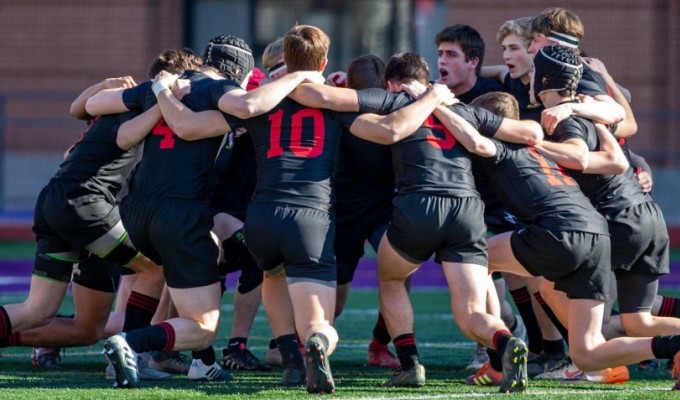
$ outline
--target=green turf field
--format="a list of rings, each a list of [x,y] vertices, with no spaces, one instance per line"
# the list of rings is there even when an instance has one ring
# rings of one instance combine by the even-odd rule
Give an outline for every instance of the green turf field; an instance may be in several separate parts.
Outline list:
[[[368,343],[376,316],[377,291],[352,291],[345,313],[336,322],[341,341],[331,360],[337,388],[334,398],[383,399],[501,398],[496,388],[471,387],[464,384],[464,377],[469,373],[463,370],[473,350],[473,344],[459,333],[450,316],[448,294],[444,291],[416,290],[412,295],[416,317],[416,333],[422,360],[427,369],[428,384],[423,388],[409,389],[383,388],[382,383],[391,375],[391,371],[366,366],[365,359]],[[0,361],[0,399],[186,399],[204,397],[214,398],[293,399],[309,396],[304,389],[285,389],[277,385],[281,369],[276,369],[270,373],[249,373],[236,371],[234,381],[227,383],[190,383],[185,376],[177,376],[170,380],[156,383],[144,382],[144,388],[131,390],[115,390],[110,388],[112,383],[104,378],[105,360],[99,344],[95,346],[67,349],[62,360],[62,370],[58,372],[47,372],[34,368],[30,363],[30,348],[16,348],[2,349]],[[680,398],[680,393],[670,391],[674,383],[665,372],[638,372],[633,365],[630,369],[633,379],[624,385],[567,385],[559,382],[531,381],[528,393],[522,396],[546,400],[569,399],[667,399]],[[248,346],[258,356],[263,357],[270,335],[264,314],[260,311]],[[223,306],[223,320],[215,347],[218,352],[226,344],[231,318],[231,294],[226,294]],[[19,300],[20,296],[5,294],[0,296],[0,305]],[[70,313],[70,303],[66,302],[62,311]]]

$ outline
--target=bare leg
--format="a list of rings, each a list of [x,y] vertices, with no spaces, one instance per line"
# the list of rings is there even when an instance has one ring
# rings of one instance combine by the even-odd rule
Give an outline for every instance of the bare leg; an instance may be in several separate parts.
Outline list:
[[[604,301],[582,299],[569,299],[568,315],[574,315],[579,317],[569,319],[570,355],[573,361],[581,370],[590,371],[595,371],[623,365],[627,365],[654,358],[651,348],[651,337],[639,338],[620,337],[606,341],[601,332],[604,307]]]
[[[380,309],[384,317],[390,335],[394,338],[414,331],[414,319],[412,306],[405,285],[406,278],[417,270],[419,266],[404,259],[394,250],[384,234],[378,250],[378,268]]]
[[[23,303],[9,304],[3,306],[7,313],[12,324],[12,334],[30,329],[40,327],[49,324],[54,317],[66,294],[68,284],[43,278],[32,275],[28,297]]]
[[[99,341],[102,336],[113,300],[113,293],[109,293],[90,289],[74,283],[72,288],[75,311],[74,318],[55,318],[48,324],[39,328],[32,329],[22,332],[21,337],[23,346],[48,347],[63,347],[91,345]]]
[[[214,340],[219,321],[221,297],[220,292],[220,286],[217,282],[213,284],[201,287],[186,289],[169,288],[171,298],[177,309],[179,317],[165,321],[173,326],[175,333],[175,344],[173,350],[202,350],[208,348]]]
[[[245,294],[240,293],[237,289],[234,294],[234,308],[231,332],[231,337],[242,337],[246,338],[249,336],[253,323],[255,317],[262,301],[262,285],[259,285],[258,287]]]

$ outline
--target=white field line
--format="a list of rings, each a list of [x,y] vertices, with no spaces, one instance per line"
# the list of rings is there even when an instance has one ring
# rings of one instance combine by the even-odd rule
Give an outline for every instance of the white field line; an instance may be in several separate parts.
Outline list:
[[[528,396],[535,397],[548,396],[546,395],[554,396],[555,394],[564,395],[586,395],[589,397],[596,394],[623,394],[627,392],[658,392],[661,390],[657,387],[639,387],[629,390],[624,389],[614,392],[610,389],[606,390],[590,389],[586,391],[580,390],[561,390],[557,391],[541,390],[532,390],[530,386],[528,391],[520,395],[524,398]],[[408,395],[377,397],[357,397],[352,399],[357,400],[409,400],[442,399],[473,398],[497,397],[499,393],[453,393],[447,394],[433,395],[435,394],[420,395],[416,394],[412,395]]]

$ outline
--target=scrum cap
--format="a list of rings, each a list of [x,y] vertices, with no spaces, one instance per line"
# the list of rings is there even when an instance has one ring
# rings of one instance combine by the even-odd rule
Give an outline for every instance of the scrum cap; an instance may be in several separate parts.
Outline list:
[[[227,35],[221,35],[210,40],[204,52],[203,56],[205,64],[215,68],[225,74],[227,78],[232,79],[241,84],[254,67],[255,64],[251,49],[244,40],[235,36]]]
[[[534,93],[537,98],[539,94],[545,91],[559,91],[564,90],[575,91],[582,74],[583,66],[580,56],[574,51],[567,47],[555,45],[543,47],[535,56],[534,59]]]

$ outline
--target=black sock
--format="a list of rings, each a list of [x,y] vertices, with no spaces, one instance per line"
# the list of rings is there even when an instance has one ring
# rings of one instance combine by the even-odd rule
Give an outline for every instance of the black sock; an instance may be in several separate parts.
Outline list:
[[[538,303],[551,321],[558,330],[562,336],[564,341],[568,344],[569,343],[568,338],[568,332],[567,328],[563,326],[552,310],[543,299],[540,292],[535,292],[534,297]]]
[[[236,348],[245,349],[247,346],[247,340],[249,339],[242,337],[233,337],[229,339],[228,346],[229,348],[236,349]]]
[[[159,299],[144,295],[138,292],[132,291],[127,302],[124,321],[123,332],[127,332],[139,328],[143,328],[149,326],[159,304]]]
[[[672,359],[677,352],[680,351],[680,335],[665,335],[661,336],[653,336],[651,344],[652,351],[655,357],[659,359]]]
[[[393,339],[397,354],[397,356],[401,364],[402,370],[406,371],[414,367],[416,363],[419,363],[419,355],[413,332],[399,336]]]
[[[200,359],[204,365],[209,366],[216,362],[215,352],[212,345],[207,348],[199,351],[192,351],[192,359]]]
[[[163,324],[170,325],[165,323],[144,328],[136,329],[126,333],[125,338],[131,349],[138,353],[152,351],[162,351],[170,349],[174,346],[174,337],[169,337],[169,331],[164,328]],[[171,331],[174,335],[174,330]]]
[[[505,351],[505,349],[509,341],[514,336],[508,331],[504,329],[496,332],[493,337],[492,343],[500,358]]]
[[[284,335],[276,338],[276,343],[282,357],[282,361],[284,368],[301,368],[304,364],[302,357],[298,349],[298,342],[296,334],[290,334],[288,335]]]
[[[526,286],[514,290],[510,290],[509,292],[526,327],[529,351],[535,354],[540,354],[543,349],[543,344],[541,332],[532,304],[530,295]]]
[[[564,341],[561,339],[557,340],[543,340],[543,351],[545,355],[551,358],[555,359],[564,357],[565,353]]]
[[[677,318],[680,317],[680,302],[677,298],[665,296],[662,296],[662,302],[661,307],[659,311],[658,316],[665,317],[673,317]]]
[[[386,324],[383,317],[382,313],[378,313],[378,318],[374,327],[373,332],[373,338],[374,338],[381,343],[387,345],[391,341],[391,337],[386,327]]]
[[[495,350],[487,347],[487,353],[489,357],[489,361],[491,368],[497,371],[501,372],[502,370],[502,359],[498,351]]]
[[[0,337],[6,337],[11,335],[12,333],[12,325],[8,315],[4,307],[0,306]]]

